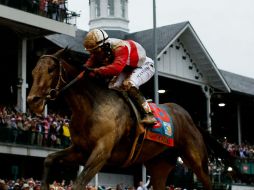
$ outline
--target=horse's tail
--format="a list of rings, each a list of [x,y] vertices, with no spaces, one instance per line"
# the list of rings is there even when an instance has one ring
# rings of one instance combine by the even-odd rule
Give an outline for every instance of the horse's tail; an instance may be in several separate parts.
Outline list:
[[[233,170],[236,175],[236,177],[242,179],[243,176],[242,175],[239,168],[238,169],[237,162],[238,158],[233,156],[223,147],[221,143],[219,143],[215,137],[214,137],[204,129],[200,127],[197,127],[201,133],[205,142],[209,155],[211,155],[215,157],[216,158],[221,158],[225,166],[229,167],[229,166],[233,168]]]

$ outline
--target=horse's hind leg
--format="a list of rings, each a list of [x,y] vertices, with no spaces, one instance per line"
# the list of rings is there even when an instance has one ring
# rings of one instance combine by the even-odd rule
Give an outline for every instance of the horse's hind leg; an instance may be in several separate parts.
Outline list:
[[[186,151],[182,158],[183,161],[186,165],[187,166],[192,169],[192,170],[197,176],[197,177],[203,185],[204,189],[208,190],[212,190],[212,186],[209,174],[208,167],[208,160],[206,152],[206,150],[201,148],[202,149],[197,149],[193,147],[186,147],[185,150],[189,152],[187,154]]]
[[[151,176],[151,185],[153,186],[153,190],[164,190],[166,186],[166,184],[167,178],[170,172],[175,168],[176,159],[177,158],[172,156],[171,158],[170,158],[164,155],[165,156],[159,156],[152,159],[145,163],[145,165],[148,171]]]
[[[55,164],[66,163],[74,163],[78,164],[82,162],[80,161],[84,161],[84,159],[83,155],[79,152],[72,146],[70,147],[65,149],[48,155],[45,160],[44,163],[44,167],[42,183],[42,190],[49,190],[49,176],[51,167]]]

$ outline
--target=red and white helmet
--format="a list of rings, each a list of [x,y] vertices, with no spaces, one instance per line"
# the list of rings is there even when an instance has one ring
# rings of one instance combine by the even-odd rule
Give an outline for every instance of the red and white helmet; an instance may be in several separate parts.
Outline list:
[[[103,45],[105,42],[109,37],[108,35],[104,30],[100,29],[94,29],[89,32],[88,33],[84,40],[83,44],[86,50],[89,51],[93,50]]]

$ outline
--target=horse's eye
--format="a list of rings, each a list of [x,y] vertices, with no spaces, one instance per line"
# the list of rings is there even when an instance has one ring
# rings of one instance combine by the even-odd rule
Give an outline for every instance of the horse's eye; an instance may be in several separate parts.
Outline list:
[[[56,65],[54,65],[48,68],[48,72],[49,74],[53,72],[56,68]]]
[[[48,68],[48,72],[49,74],[53,72],[54,70],[54,68]]]

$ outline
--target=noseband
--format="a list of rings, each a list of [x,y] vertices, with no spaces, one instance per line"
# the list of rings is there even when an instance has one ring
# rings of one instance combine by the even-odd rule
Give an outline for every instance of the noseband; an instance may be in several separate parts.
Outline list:
[[[57,63],[59,66],[59,72],[58,76],[59,76],[57,80],[57,84],[56,84],[55,88],[51,88],[46,95],[46,99],[49,100],[55,100],[61,91],[62,89],[59,88],[63,85],[65,85],[68,83],[64,80],[63,75],[63,73],[64,69],[62,64],[63,60],[53,55],[44,55],[40,57],[40,59],[45,58],[52,58],[56,64]]]

